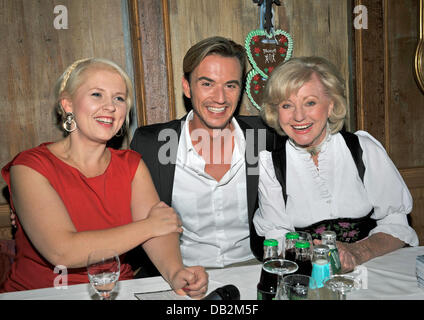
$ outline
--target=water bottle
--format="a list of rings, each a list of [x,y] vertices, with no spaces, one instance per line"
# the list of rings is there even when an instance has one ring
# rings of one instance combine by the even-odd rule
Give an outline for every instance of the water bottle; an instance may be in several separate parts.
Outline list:
[[[333,231],[324,231],[321,235],[322,244],[328,246],[329,248],[330,264],[331,264],[332,274],[336,274],[340,273],[341,269],[341,264],[339,256],[339,253],[336,244],[336,233]]]
[[[264,242],[264,249],[263,264],[260,277],[260,280],[257,286],[257,300],[273,300],[275,297],[277,288],[278,280],[278,274],[269,272],[263,267],[267,262],[278,257],[278,241],[274,239],[265,239]]]
[[[265,239],[263,245],[264,245],[264,249],[263,262],[265,262],[268,260],[279,257],[278,256],[278,241],[274,239]]]
[[[324,284],[325,279],[331,276],[331,268],[329,254],[329,247],[325,245],[316,245],[314,247],[312,263],[312,272],[311,276],[315,281],[318,288],[322,288]]]
[[[295,245],[296,255],[295,261],[298,266],[298,270],[294,273],[299,274],[301,274],[309,276],[311,276],[312,268],[311,260],[310,245],[309,241],[302,240],[298,240]]]
[[[295,244],[299,238],[299,234],[296,232],[287,232],[285,238],[285,253],[284,257],[286,260],[295,261],[296,254],[295,249]]]

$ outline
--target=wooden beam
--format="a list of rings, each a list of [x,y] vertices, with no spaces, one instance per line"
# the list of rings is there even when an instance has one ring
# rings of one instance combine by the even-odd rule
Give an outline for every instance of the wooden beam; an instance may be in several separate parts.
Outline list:
[[[165,39],[165,55],[166,59],[167,79],[167,83],[169,103],[169,120],[174,120],[176,117],[176,110],[174,88],[173,66],[172,61],[171,41],[170,28],[169,15],[168,0],[162,0],[162,6],[163,24]]]
[[[175,105],[172,62],[168,2],[167,0],[128,0],[129,16],[133,50],[135,87],[137,98],[137,115],[138,125],[144,125],[148,124],[168,121],[175,118]]]
[[[136,98],[137,118],[138,125],[147,125],[146,99],[145,95],[144,78],[144,72],[141,41],[140,26],[138,0],[128,0],[129,16],[130,22],[130,31],[131,35],[132,47],[134,70],[134,80],[135,86],[134,90]]]

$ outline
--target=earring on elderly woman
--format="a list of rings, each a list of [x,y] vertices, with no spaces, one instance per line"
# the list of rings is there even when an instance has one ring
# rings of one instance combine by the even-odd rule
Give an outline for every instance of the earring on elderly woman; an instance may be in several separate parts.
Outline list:
[[[73,132],[77,127],[74,114],[72,112],[68,112],[67,114],[66,112],[66,119],[63,123],[63,129],[69,133]]]

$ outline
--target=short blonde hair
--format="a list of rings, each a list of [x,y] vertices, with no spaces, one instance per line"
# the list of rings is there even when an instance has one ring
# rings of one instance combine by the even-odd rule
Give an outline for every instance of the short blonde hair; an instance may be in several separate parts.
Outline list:
[[[293,58],[275,68],[268,79],[264,91],[261,106],[261,116],[268,125],[273,128],[281,135],[286,135],[279,125],[279,114],[278,110],[280,103],[289,98],[292,93],[296,93],[303,85],[311,79],[312,74],[315,74],[322,83],[328,96],[334,104],[333,109],[328,120],[331,132],[334,134],[341,130],[344,124],[347,111],[347,103],[345,93],[344,81],[340,74],[334,65],[325,59],[320,57],[310,56],[312,57],[303,57]]]
[[[66,68],[64,72],[58,79],[55,86],[55,99],[56,97],[55,108],[57,113],[63,121],[67,117],[61,105],[60,101],[64,98],[73,96],[76,91],[81,85],[84,79],[83,75],[87,70],[94,69],[103,69],[112,71],[118,73],[124,81],[126,86],[126,99],[125,99],[127,110],[125,125],[125,128],[128,129],[129,123],[129,115],[134,99],[134,91],[132,82],[126,72],[119,66],[115,63],[109,60],[101,58],[87,58],[76,61]]]

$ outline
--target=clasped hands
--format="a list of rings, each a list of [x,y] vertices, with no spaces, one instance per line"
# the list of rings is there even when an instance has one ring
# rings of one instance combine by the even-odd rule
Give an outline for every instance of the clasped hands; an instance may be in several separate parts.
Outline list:
[[[187,295],[195,299],[200,299],[206,294],[208,286],[208,275],[204,268],[200,266],[194,266],[190,267],[186,267],[177,271],[174,275],[170,280],[170,284],[176,293],[180,295]]]

